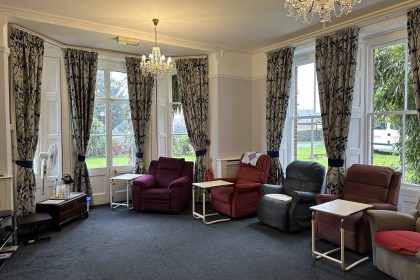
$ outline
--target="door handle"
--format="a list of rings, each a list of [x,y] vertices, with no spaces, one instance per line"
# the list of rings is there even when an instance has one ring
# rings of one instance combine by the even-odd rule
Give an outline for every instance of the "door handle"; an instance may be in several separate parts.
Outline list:
[[[115,168],[113,171],[114,175],[117,175],[118,173],[118,172]]]

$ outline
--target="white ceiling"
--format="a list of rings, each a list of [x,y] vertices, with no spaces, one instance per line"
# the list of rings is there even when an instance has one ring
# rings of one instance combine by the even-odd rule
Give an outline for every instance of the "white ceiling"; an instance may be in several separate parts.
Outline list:
[[[305,24],[288,17],[284,4],[284,0],[215,0],[209,1],[199,0],[159,0],[122,0],[116,1],[94,0],[30,0],[0,0],[0,7],[28,10],[34,12],[38,15],[60,21],[60,25],[38,20],[27,16],[23,18],[14,12],[9,20],[67,44],[93,47],[135,53],[148,53],[152,45],[153,35],[153,27],[152,18],[159,18],[160,22],[158,26],[158,40],[163,52],[173,55],[197,54],[220,48],[235,49],[245,51],[254,51],[315,30],[322,28],[317,18],[310,24]],[[408,1],[388,0],[362,0],[362,3],[356,5],[353,12],[349,15],[341,18],[333,18],[333,24],[397,4]],[[115,41],[115,37],[122,34],[110,34],[102,30],[93,30],[96,24],[107,26],[112,30],[119,30],[126,34],[130,33],[141,39],[142,47],[131,47],[118,45]],[[70,22],[80,22],[86,25],[92,24],[91,30],[73,28],[73,24],[66,24],[66,19]],[[170,42],[178,42],[173,44],[169,45]]]

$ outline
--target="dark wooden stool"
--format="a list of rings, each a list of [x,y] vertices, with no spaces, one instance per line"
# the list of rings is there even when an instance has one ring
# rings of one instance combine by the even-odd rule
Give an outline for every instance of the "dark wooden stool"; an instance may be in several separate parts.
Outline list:
[[[22,216],[18,216],[18,226],[19,230],[24,229],[28,229],[33,238],[23,238],[24,244],[32,244],[38,241],[46,240],[49,241],[51,237],[40,237],[41,229],[52,225],[52,217],[47,213],[35,213],[30,215]]]

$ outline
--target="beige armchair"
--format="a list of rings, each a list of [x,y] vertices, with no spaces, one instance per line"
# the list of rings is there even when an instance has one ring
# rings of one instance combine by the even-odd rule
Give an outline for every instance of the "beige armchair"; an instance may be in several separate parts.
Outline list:
[[[390,231],[409,231],[418,232],[420,237],[420,209],[417,208],[407,214],[384,210],[371,210],[367,211],[370,224],[372,240],[372,246],[373,262],[379,270],[399,280],[418,280],[420,275],[420,250],[414,256],[405,255],[393,252],[381,246],[374,241],[375,234],[379,232]],[[420,203],[420,198],[417,206],[418,207]]]

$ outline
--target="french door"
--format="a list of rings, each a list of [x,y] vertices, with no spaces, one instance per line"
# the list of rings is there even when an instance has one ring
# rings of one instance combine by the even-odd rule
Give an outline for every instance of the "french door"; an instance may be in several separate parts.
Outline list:
[[[94,113],[88,150],[86,160],[89,172],[93,195],[93,200],[95,205],[109,203],[109,178],[124,173],[131,173],[133,168],[134,150],[133,132],[128,98],[127,77],[125,63],[121,62],[105,61],[100,61],[98,66]],[[122,185],[113,189],[114,200],[123,200],[126,196],[126,188]]]

